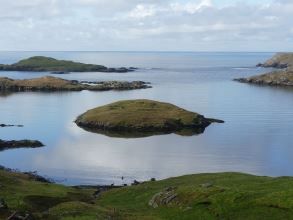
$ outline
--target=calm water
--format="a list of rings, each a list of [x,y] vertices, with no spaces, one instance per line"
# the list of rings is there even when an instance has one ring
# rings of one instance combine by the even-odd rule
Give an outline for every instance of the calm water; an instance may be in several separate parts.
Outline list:
[[[93,184],[128,183],[135,179],[144,180],[154,177],[159,179],[179,175],[204,172],[237,171],[269,176],[293,175],[293,89],[288,89],[256,86],[238,83],[230,79],[248,76],[268,71],[253,67],[258,63],[270,57],[272,53],[136,53],[104,52],[53,52],[49,53],[17,52],[0,52],[0,63],[13,63],[20,59],[35,55],[44,55],[90,63],[102,64],[113,67],[124,66],[133,66],[142,68],[136,72],[123,74],[107,73],[75,73],[61,76],[68,79],[89,80],[144,80],[152,83],[153,89],[116,92],[111,91],[105,92],[31,93],[22,93],[0,96],[0,123],[13,124],[23,124],[24,128],[1,128],[0,139],[40,139],[47,147],[36,149],[19,149],[0,152],[0,165],[25,171],[36,171],[59,182],[70,185],[79,184]],[[114,138],[87,132],[76,126],[73,122],[78,115],[91,108],[124,99],[135,99],[144,98],[173,103],[189,110],[201,113],[208,117],[218,118],[226,121],[226,124],[214,124],[207,128],[204,134],[188,137],[179,136],[175,134],[133,139]],[[0,72],[0,76],[7,76],[13,78],[27,78],[38,77],[46,74],[42,73]],[[121,176],[126,177],[122,183]]]

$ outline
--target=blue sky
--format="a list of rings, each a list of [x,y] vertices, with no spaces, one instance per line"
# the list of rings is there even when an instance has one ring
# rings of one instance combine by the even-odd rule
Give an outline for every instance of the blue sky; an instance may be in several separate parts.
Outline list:
[[[0,0],[0,23],[1,27],[0,38],[0,50],[58,50],[125,51],[155,50],[162,51],[293,51],[293,0],[287,0],[174,0],[47,0]]]

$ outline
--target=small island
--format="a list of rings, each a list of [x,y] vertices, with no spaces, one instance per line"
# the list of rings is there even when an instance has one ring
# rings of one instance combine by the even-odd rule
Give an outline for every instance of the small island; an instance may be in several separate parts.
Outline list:
[[[85,64],[83,63],[64,60],[58,60],[50,57],[40,56],[35,56],[27,59],[20,60],[19,62],[10,65],[0,64],[0,71],[18,71],[41,72],[52,72],[52,74],[63,74],[71,72],[110,72],[123,73],[133,71],[137,68],[128,68],[123,67],[119,68],[108,68],[104,66],[100,65],[90,64]]]
[[[90,131],[104,134],[109,136],[134,137],[148,136],[156,134],[160,134],[175,133],[185,135],[191,135],[201,133],[204,131],[207,126],[214,122],[223,123],[223,121],[215,119],[206,118],[202,115],[192,112],[183,109],[171,104],[155,101],[142,99],[140,100],[132,100],[120,101],[90,110],[78,117],[75,122],[79,126]]]
[[[0,139],[0,151],[9,149],[22,148],[35,148],[42,147],[45,145],[39,141],[35,140],[23,140],[15,141],[17,140],[5,141]]]
[[[80,91],[84,90],[97,91],[120,90],[125,90],[142,89],[151,88],[148,83],[141,81],[126,82],[122,81],[115,81],[93,82],[91,83],[79,82],[75,80],[67,80],[55,77],[49,76],[31,79],[18,80],[12,79],[5,77],[0,77],[0,91],[13,92],[38,91]]]
[[[267,61],[263,64],[259,64],[256,66],[263,67],[268,68],[268,67],[281,69],[282,70],[277,70],[272,72],[260,75],[250,77],[246,78],[242,78],[234,79],[234,80],[239,82],[256,84],[261,85],[282,86],[290,87],[293,86],[293,53],[278,53],[272,58]]]

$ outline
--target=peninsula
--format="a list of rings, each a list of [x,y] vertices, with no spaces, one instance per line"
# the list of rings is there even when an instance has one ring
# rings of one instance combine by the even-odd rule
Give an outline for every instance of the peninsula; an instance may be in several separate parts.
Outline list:
[[[257,66],[262,67],[269,68],[267,67],[282,69],[280,70],[276,70],[269,73],[259,75],[246,78],[242,78],[234,79],[236,81],[240,81],[238,82],[257,84],[261,85],[282,86],[288,86],[292,87],[293,85],[293,53],[278,53],[272,58],[262,64],[258,64]]]
[[[192,112],[183,109],[171,104],[155,101],[142,99],[140,100],[130,100],[120,101],[90,110],[78,117],[75,122],[79,126],[87,130],[99,133],[103,133],[109,136],[117,136],[130,135],[132,133],[138,136],[149,136],[153,134],[168,133],[179,133],[186,130],[191,131],[191,134],[202,133],[207,126],[214,122],[222,123],[224,121],[206,118],[202,115]]]
[[[36,56],[21,60],[18,62],[10,65],[0,64],[0,71],[21,71],[44,72],[51,72],[57,74],[61,74],[71,72],[112,72],[123,73],[135,70],[137,68],[127,68],[123,67],[119,68],[109,68],[101,65],[89,64],[85,64],[83,63],[64,60],[58,60],[50,57],[40,56]]]
[[[14,92],[35,91],[78,91],[87,90],[96,91],[119,90],[124,90],[143,89],[150,88],[149,84],[145,82],[141,81],[126,82],[124,81],[107,81],[87,83],[83,82],[79,82],[75,80],[67,80],[55,77],[49,76],[44,77],[31,79],[17,80],[12,79],[5,77],[0,77],[0,91]]]

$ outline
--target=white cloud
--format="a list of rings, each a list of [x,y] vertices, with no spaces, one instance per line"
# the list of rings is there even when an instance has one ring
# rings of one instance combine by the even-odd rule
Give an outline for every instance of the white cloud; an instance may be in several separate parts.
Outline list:
[[[129,17],[134,18],[141,18],[150,17],[155,15],[156,10],[154,5],[146,5],[140,4],[136,6],[133,10],[128,13]]]
[[[293,50],[293,38],[292,34],[293,26],[292,16],[293,10],[293,2],[289,0],[276,0],[271,3],[258,1],[254,4],[241,1],[229,6],[226,1],[225,5],[220,5],[218,0],[191,0],[187,1],[171,0],[55,0],[16,0],[12,1],[0,0],[0,23],[1,27],[0,40],[0,49],[7,50],[162,50],[166,49],[173,50],[236,50],[241,49],[240,45],[245,45],[245,50]]]
[[[172,10],[174,10],[176,12],[186,12],[192,14],[193,14],[200,10],[208,7],[212,7],[213,5],[211,0],[203,0],[199,2],[197,2],[191,1],[184,4],[176,2],[170,4]]]

